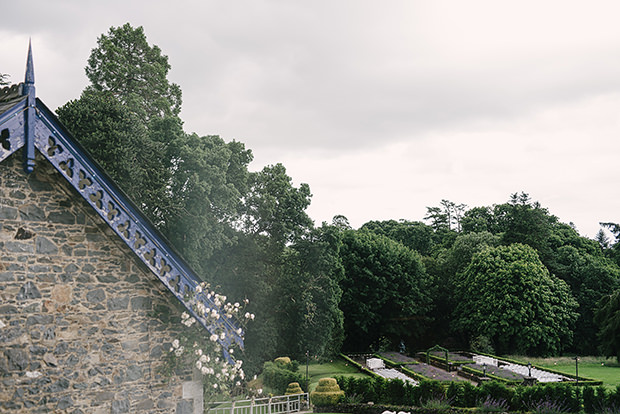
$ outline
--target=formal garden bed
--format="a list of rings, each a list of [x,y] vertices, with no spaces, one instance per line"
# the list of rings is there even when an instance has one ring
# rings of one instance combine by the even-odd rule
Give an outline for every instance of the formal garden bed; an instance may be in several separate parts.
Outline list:
[[[443,381],[466,381],[466,379],[459,376],[457,372],[448,372],[440,368],[424,363],[405,365],[404,364],[403,369],[405,373],[410,372],[418,374],[418,378],[422,377],[422,378],[430,380]]]
[[[395,353],[381,353],[359,355],[343,356],[343,363],[329,363],[328,370],[321,363],[317,378],[327,373],[337,379],[341,389],[345,391],[343,403],[336,406],[315,408],[317,412],[355,412],[380,413],[387,409],[391,411],[407,411],[411,413],[504,412],[547,412],[543,404],[554,404],[563,410],[554,412],[593,413],[598,409],[613,407],[620,407],[620,390],[606,388],[602,386],[583,386],[580,376],[579,388],[573,381],[530,385],[524,385],[523,377],[516,373],[488,364],[468,364],[460,368],[464,370],[468,369],[477,373],[469,381],[457,375],[457,372],[448,372],[422,362],[411,364],[399,363],[398,368],[419,381],[418,385],[400,381],[395,381],[374,375],[366,367],[366,359],[380,356],[386,359],[390,356],[396,360],[406,361],[412,358],[405,356],[401,357]],[[346,368],[343,376],[336,372],[339,368]],[[349,370],[354,367],[361,371],[356,375]],[[485,373],[486,380],[478,381]],[[311,365],[310,370],[311,374],[315,371]],[[536,361],[536,366],[540,367],[540,361]],[[604,411],[608,413],[615,413],[619,411]],[[518,362],[515,357],[511,362]],[[377,412],[378,407],[384,408]]]
[[[506,370],[499,367],[488,365],[483,365],[475,363],[462,367],[463,371],[472,373],[478,376],[484,376],[502,381],[506,381],[510,382],[521,383],[525,378],[524,376],[519,374],[512,371]]]
[[[416,364],[417,362],[415,358],[407,356],[401,353],[397,352],[381,352],[376,355],[395,366],[398,365]]]
[[[472,355],[470,353],[458,352],[448,352],[448,361],[452,363],[473,363]],[[440,351],[433,351],[429,353],[429,356],[433,358],[437,358],[445,361],[445,353]]]
[[[468,352],[456,351],[449,351],[442,348],[416,353],[418,360],[398,352],[382,352],[375,354],[358,354],[343,356],[365,373],[371,375],[378,375],[365,365],[368,358],[381,358],[386,365],[400,370],[405,374],[416,380],[435,380],[443,382],[462,381],[472,381],[478,383],[484,380],[484,378],[502,382],[511,386],[518,385],[527,380],[523,371],[506,369],[505,364],[518,364],[525,368],[528,364],[508,358],[499,358],[495,356],[486,354],[475,354]],[[580,376],[579,381],[581,385],[597,386],[603,382]],[[576,384],[575,376],[564,373],[564,382]],[[544,371],[554,374],[558,372],[545,367]],[[485,364],[481,357],[488,359],[494,362]],[[546,382],[546,378],[539,381]],[[420,361],[430,361],[426,363]]]

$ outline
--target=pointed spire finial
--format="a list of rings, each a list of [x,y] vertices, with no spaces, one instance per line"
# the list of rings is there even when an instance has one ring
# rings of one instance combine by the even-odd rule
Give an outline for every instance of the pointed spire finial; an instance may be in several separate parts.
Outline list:
[[[34,84],[35,79],[34,76],[34,70],[33,59],[32,54],[31,39],[29,39],[29,44],[27,62],[25,78],[25,83],[28,84]]]
[[[31,173],[34,169],[35,163],[35,146],[34,142],[35,138],[35,131],[36,115],[35,111],[36,99],[36,94],[34,82],[34,70],[32,54],[31,41],[30,39],[29,45],[25,79],[22,94],[27,96],[26,105],[26,110],[24,116],[24,133],[25,143],[23,151],[23,161],[24,169],[27,173]]]

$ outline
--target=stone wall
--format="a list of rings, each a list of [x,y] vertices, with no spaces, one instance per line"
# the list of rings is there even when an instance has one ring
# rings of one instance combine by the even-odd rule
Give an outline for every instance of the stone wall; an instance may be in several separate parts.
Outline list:
[[[35,172],[27,176],[21,168],[21,152],[0,163],[0,412],[33,412],[104,413],[143,412],[158,413],[193,412],[191,400],[183,400],[182,378],[164,378],[157,373],[163,355],[169,347],[177,324],[168,322],[168,318],[178,319],[181,309],[176,299],[135,257],[127,247],[49,164],[38,156]]]

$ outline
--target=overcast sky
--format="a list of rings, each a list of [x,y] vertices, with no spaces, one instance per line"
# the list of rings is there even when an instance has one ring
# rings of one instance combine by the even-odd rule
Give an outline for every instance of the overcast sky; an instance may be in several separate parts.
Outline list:
[[[318,225],[338,214],[346,216],[355,228],[370,220],[398,219],[423,220],[427,206],[438,206],[443,198],[472,207],[504,203],[513,192],[526,192],[564,222],[573,222],[582,235],[594,237],[601,221],[620,222],[620,23],[620,1],[478,1],[249,0],[245,1],[131,0],[31,0],[2,2],[2,23],[0,27],[0,73],[9,73],[11,82],[23,81],[28,39],[32,37],[37,94],[52,110],[78,96],[87,84],[84,68],[98,37],[112,26],[143,26],[149,42],[160,47],[173,67],[168,78],[182,87],[184,130],[243,142],[255,154],[251,169],[258,170],[268,164],[283,163],[295,184],[308,183],[314,196],[308,212]]]

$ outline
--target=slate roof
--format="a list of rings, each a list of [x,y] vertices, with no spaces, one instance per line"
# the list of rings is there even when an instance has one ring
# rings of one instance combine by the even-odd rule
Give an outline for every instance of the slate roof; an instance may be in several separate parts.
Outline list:
[[[7,111],[20,102],[26,99],[27,97],[23,95],[22,88],[23,90],[23,84],[17,84],[19,85],[14,85],[0,89],[0,116]]]
[[[131,250],[209,332],[216,333],[225,332],[225,337],[219,340],[224,356],[232,362],[228,350],[233,341],[243,347],[242,334],[234,320],[226,318],[217,305],[204,292],[195,296],[208,308],[217,310],[222,317],[215,323],[210,323],[195,312],[186,299],[186,295],[202,282],[150,222],[98,165],[45,105],[40,100],[35,98],[34,77],[31,48],[29,48],[25,82],[0,89],[0,162],[21,148],[23,153],[24,170],[28,173],[34,169],[35,148],[47,159],[128,246]]]

